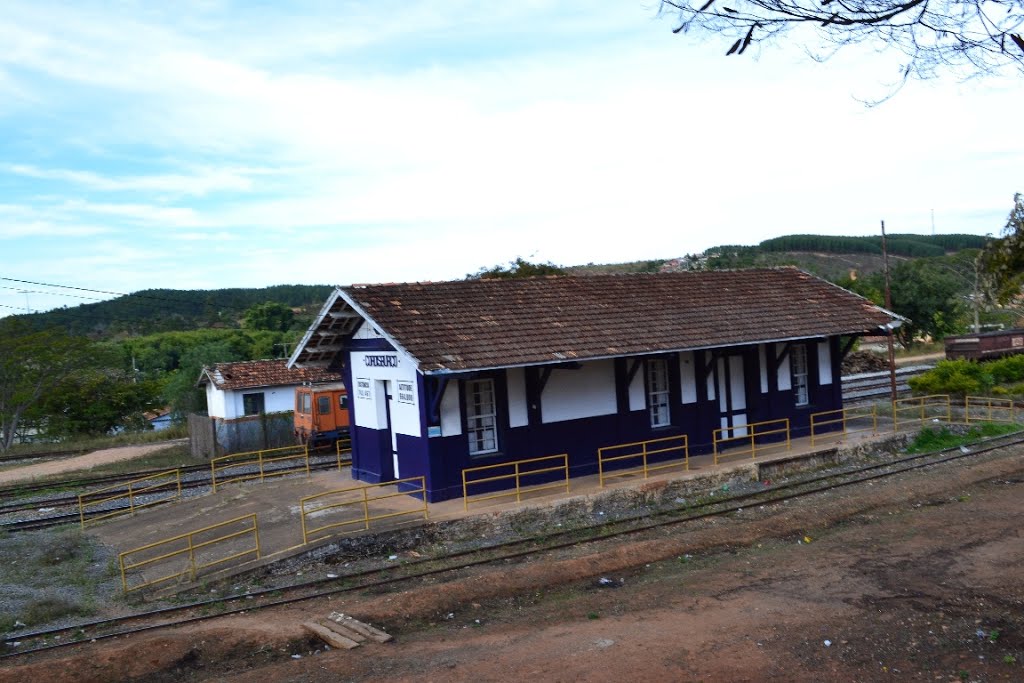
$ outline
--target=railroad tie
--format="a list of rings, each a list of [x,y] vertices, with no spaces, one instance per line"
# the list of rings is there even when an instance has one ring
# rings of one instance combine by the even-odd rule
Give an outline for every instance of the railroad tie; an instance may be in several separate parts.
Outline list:
[[[309,622],[303,622],[302,628],[326,643],[331,646],[342,649],[351,649],[359,646],[359,643],[348,637],[337,632],[333,629],[320,624]]]
[[[379,643],[385,643],[394,639],[391,635],[353,618],[338,612],[332,612],[328,618],[331,623],[338,625],[372,640]]]

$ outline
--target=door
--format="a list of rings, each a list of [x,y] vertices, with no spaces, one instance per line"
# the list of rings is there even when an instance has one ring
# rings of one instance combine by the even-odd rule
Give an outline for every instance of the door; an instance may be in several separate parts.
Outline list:
[[[718,399],[720,419],[720,427],[729,431],[723,432],[723,438],[741,437],[747,435],[747,409],[745,393],[744,359],[742,355],[721,356],[717,359],[716,372],[716,384]]]
[[[392,404],[393,382],[389,380],[376,380],[377,395],[381,397],[384,408],[385,425],[384,434],[380,434],[380,446],[382,450],[390,450],[390,459],[387,452],[381,453],[382,480],[386,481],[400,478],[396,436],[394,432],[392,421]],[[392,467],[388,473],[388,465]]]

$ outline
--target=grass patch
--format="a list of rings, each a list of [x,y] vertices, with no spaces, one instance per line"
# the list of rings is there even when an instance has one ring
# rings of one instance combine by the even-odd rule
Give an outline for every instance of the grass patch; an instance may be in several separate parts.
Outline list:
[[[974,443],[984,439],[1003,435],[1023,430],[1024,426],[1013,423],[1002,423],[990,422],[970,427],[966,432],[960,433],[952,431],[945,426],[936,429],[930,428],[922,429],[907,448],[907,453],[923,453],[944,450]]]
[[[77,616],[88,616],[94,613],[94,609],[75,601],[57,597],[44,597],[29,602],[21,611],[21,621],[30,627],[41,625],[63,618]]]

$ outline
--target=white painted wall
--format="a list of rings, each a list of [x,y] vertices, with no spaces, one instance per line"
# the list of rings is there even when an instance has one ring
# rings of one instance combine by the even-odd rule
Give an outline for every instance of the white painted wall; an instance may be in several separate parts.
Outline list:
[[[542,394],[542,421],[546,423],[615,414],[617,409],[613,360],[602,360],[583,363],[581,368],[576,370],[558,369],[553,370]],[[641,371],[636,376],[641,377]]]
[[[680,352],[680,359],[681,387],[681,402],[684,404],[695,403],[697,399],[696,380],[696,372],[693,352]]]
[[[644,377],[645,368],[642,363],[640,367],[635,374],[630,384],[628,393],[629,397],[629,407],[630,411],[642,410],[646,409],[646,401]],[[627,359],[627,371],[633,366],[634,359]]]
[[[824,340],[817,343],[818,356],[819,378],[819,385],[825,385],[833,384],[832,372],[831,352],[829,340]]]
[[[456,380],[448,381],[440,406],[440,424],[443,437],[453,436],[462,434],[461,425],[461,417],[459,399],[460,389],[461,383]]]
[[[387,425],[385,394],[391,393],[391,424],[393,433],[419,437],[423,435],[418,403],[418,373],[415,363],[405,354],[393,351],[350,352],[350,360],[355,390],[352,402],[354,417],[354,423],[358,426],[375,429],[385,429]]]
[[[768,378],[767,355],[766,345],[763,344],[758,345],[759,361],[760,383],[760,391],[763,394],[768,392]]]
[[[790,367],[790,358],[788,353],[785,358],[779,365],[777,375],[777,386],[779,390],[790,390],[792,387],[792,381]],[[783,353],[786,344],[780,343],[776,343],[776,359]]]
[[[360,339],[364,340],[371,339],[380,339],[384,338],[384,335],[380,333],[380,331],[374,327],[368,322],[364,320],[356,331],[353,337],[355,339]]]
[[[213,417],[219,417],[225,419],[236,419],[244,416],[244,407],[243,394],[260,393],[264,394],[264,413],[285,412],[294,411],[295,391],[298,385],[290,385],[223,391],[214,387],[212,383],[208,383],[206,391],[208,414]]]
[[[513,368],[506,371],[508,395],[509,424],[511,428],[528,426],[528,409],[526,397],[525,378],[525,370],[521,368]]]

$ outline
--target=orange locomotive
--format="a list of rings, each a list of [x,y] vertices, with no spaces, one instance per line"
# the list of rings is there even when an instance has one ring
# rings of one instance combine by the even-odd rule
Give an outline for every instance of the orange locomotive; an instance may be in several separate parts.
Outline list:
[[[298,442],[311,446],[333,443],[348,435],[349,427],[348,394],[345,386],[340,383],[312,386],[303,386],[296,389],[296,399],[294,415],[294,432]]]

